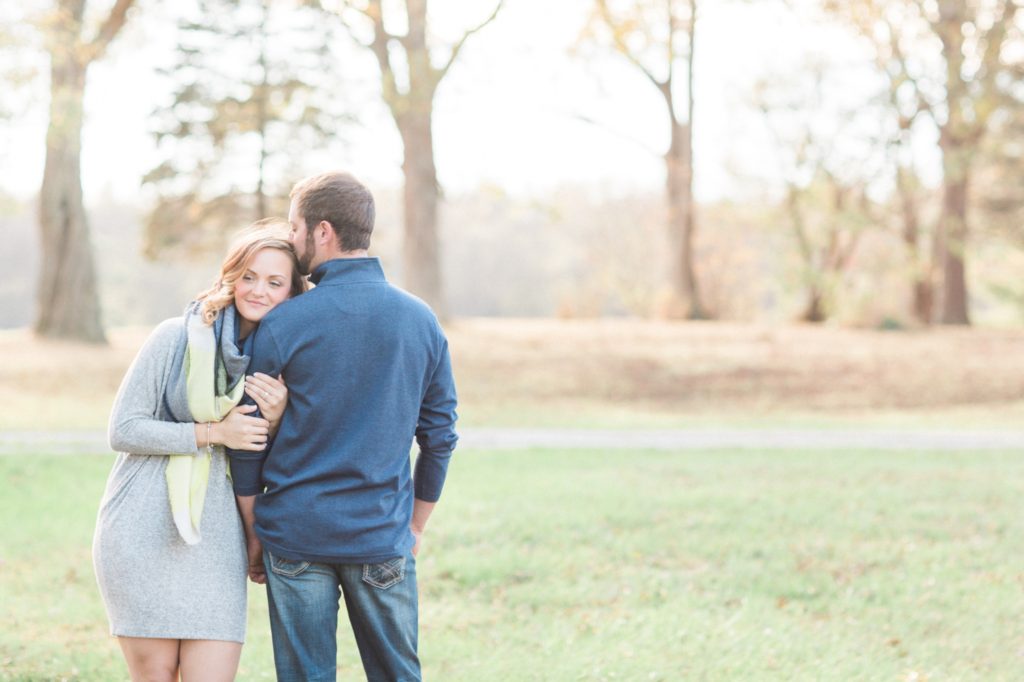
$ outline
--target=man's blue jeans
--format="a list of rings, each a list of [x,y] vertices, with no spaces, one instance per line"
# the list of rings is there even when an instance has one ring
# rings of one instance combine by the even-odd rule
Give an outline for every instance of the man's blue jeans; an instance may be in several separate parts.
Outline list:
[[[330,564],[291,560],[276,556],[264,549],[264,558],[276,673],[279,682],[323,682],[336,680],[336,644],[339,598],[342,594],[367,678],[370,682],[421,680],[417,648],[418,626],[418,600],[414,558],[410,555],[375,564]]]

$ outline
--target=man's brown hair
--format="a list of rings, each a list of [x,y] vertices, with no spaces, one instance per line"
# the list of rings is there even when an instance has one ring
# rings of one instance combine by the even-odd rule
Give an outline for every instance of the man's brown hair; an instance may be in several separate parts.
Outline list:
[[[375,219],[375,207],[372,193],[349,173],[341,172],[328,172],[301,180],[295,185],[289,197],[297,200],[297,209],[310,231],[322,221],[328,222],[332,227],[342,251],[368,250]]]

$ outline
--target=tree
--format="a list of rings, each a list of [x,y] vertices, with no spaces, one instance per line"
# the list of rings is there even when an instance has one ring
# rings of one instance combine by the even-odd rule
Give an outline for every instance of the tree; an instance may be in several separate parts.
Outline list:
[[[883,142],[889,154],[894,179],[901,237],[907,258],[911,293],[911,316],[918,324],[927,325],[932,323],[935,313],[935,290],[938,271],[938,249],[937,230],[926,225],[921,213],[923,187],[916,167],[915,138],[925,121],[925,112],[909,71],[907,59],[897,33],[893,27],[893,17],[885,18],[872,2],[852,3],[839,3],[829,0],[827,9],[857,26],[859,33],[868,40],[874,53],[875,66],[885,85],[879,99],[888,130]]]
[[[83,105],[88,67],[101,57],[124,25],[134,0],[117,0],[93,36],[88,36],[85,18],[86,0],[58,0],[56,7],[44,25],[50,58],[50,101],[44,172],[39,201],[39,219],[42,251],[37,317],[34,328],[40,336],[105,343],[89,227],[82,196],[81,177],[81,135],[84,118]]]
[[[875,113],[872,108],[861,105],[851,108],[840,106],[835,92],[826,92],[832,66],[808,55],[806,69],[788,77],[774,77],[759,83],[755,89],[754,102],[773,139],[778,162],[777,176],[786,184],[782,208],[794,241],[800,265],[800,281],[807,292],[800,320],[815,323],[824,321],[834,312],[836,290],[850,266],[861,238],[872,223],[873,208],[867,189],[877,172],[874,160],[849,151],[860,146],[845,144],[848,140],[862,137]]]
[[[338,14],[355,40],[373,53],[380,69],[383,98],[399,131],[403,143],[404,221],[402,257],[404,282],[407,289],[424,299],[442,319],[447,313],[441,269],[438,217],[440,190],[435,164],[432,122],[434,100],[439,86],[456,61],[468,39],[496,19],[505,1],[498,0],[489,16],[476,26],[468,30],[448,50],[435,44],[429,39],[428,20],[428,0],[403,0],[394,3],[395,12],[385,12],[383,0],[343,0],[336,4],[318,2],[321,7],[329,6]],[[356,24],[360,22],[369,29],[369,40],[360,39],[364,33]],[[433,56],[446,51],[447,56],[436,63]],[[393,30],[392,24],[405,27],[400,33]]]
[[[331,71],[321,68],[329,54],[331,35],[317,12],[302,7],[276,6],[269,0],[201,0],[188,17],[181,19],[175,63],[167,73],[177,86],[170,104],[154,111],[155,133],[163,159],[143,180],[157,191],[157,202],[146,224],[146,251],[151,257],[174,248],[200,252],[220,247],[225,234],[249,222],[286,212],[288,190],[297,172],[293,170],[304,152],[323,146],[348,117],[334,110],[339,90]]]
[[[961,0],[853,0],[849,2],[827,1],[829,9],[848,20],[877,48],[886,51],[879,56],[896,87],[905,96],[913,99],[916,110],[929,116],[938,130],[943,173],[942,198],[938,250],[942,273],[940,322],[963,325],[970,324],[966,270],[966,256],[970,233],[969,212],[972,176],[978,152],[995,116],[1007,102],[1006,79],[1010,58],[1005,46],[1021,37],[1017,22],[1018,0],[994,0],[984,3],[966,3]],[[940,62],[930,66],[926,54],[935,49],[941,56]]]
[[[896,135],[889,140],[888,145],[893,158],[902,239],[908,259],[911,288],[911,316],[919,324],[927,326],[933,322],[935,311],[935,285],[937,272],[935,230],[928,230],[923,221],[920,208],[922,191],[922,185],[914,163],[913,134],[914,118],[897,114]],[[897,90],[891,82],[889,91],[890,103],[896,108]]]
[[[693,192],[694,52],[697,24],[697,0],[646,0],[642,2],[616,2],[612,0],[596,0],[594,19],[606,29],[606,38],[614,49],[636,67],[659,92],[665,102],[669,126],[669,143],[664,155],[666,170],[667,224],[669,240],[668,288],[670,300],[666,312],[669,316],[702,319],[710,316],[702,302],[696,268],[694,244],[697,227],[697,213]],[[684,86],[679,83],[680,61],[685,69]],[[680,103],[680,87],[685,87],[685,99]]]

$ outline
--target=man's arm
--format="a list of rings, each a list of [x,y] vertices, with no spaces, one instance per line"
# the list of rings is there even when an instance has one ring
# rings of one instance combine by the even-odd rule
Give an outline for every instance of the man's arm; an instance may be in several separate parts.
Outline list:
[[[268,439],[268,446],[259,451],[248,451],[227,449],[226,453],[230,459],[231,475],[234,490],[237,496],[248,497],[262,492],[262,467],[272,439]],[[258,371],[271,376],[280,376],[283,364],[278,347],[269,326],[265,323],[259,326],[254,333],[252,357],[247,373],[251,375]],[[252,415],[261,416],[258,407],[250,395],[244,394],[240,405],[255,405],[257,409]]]
[[[254,512],[255,496],[236,496],[236,501],[243,523],[246,540],[248,560],[248,576],[254,582],[260,584],[266,584],[266,577],[264,564],[262,556],[262,545],[254,530],[255,519]]]
[[[423,533],[428,520],[436,504],[433,502],[426,502],[419,499],[414,499],[414,508],[410,527],[415,539],[415,543],[412,549],[413,556],[417,556],[420,547]]]
[[[236,496],[236,501],[243,523],[247,548],[249,577],[253,582],[264,584],[266,579],[262,556],[262,545],[255,531],[255,516],[254,511],[256,495],[263,491],[262,474],[263,465],[273,434],[264,450],[258,452],[233,450],[227,450],[230,461],[232,483]],[[281,375],[282,362],[278,348],[268,324],[261,324],[254,333],[252,359],[249,368],[249,374],[259,371],[272,376]],[[255,401],[246,393],[240,403],[255,405]]]
[[[441,494],[451,454],[458,439],[455,429],[457,399],[447,341],[443,340],[440,358],[432,373],[421,407],[416,430],[416,438],[419,448],[414,475],[414,488],[415,496],[412,520],[410,524],[415,540],[413,555],[418,553],[423,532],[430,516]]]

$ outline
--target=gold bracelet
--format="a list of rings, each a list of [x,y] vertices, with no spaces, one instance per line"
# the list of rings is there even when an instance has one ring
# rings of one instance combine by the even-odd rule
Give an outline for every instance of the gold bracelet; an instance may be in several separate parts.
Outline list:
[[[207,451],[212,450],[211,431],[212,426],[212,422],[208,421],[206,425],[207,425]]]

